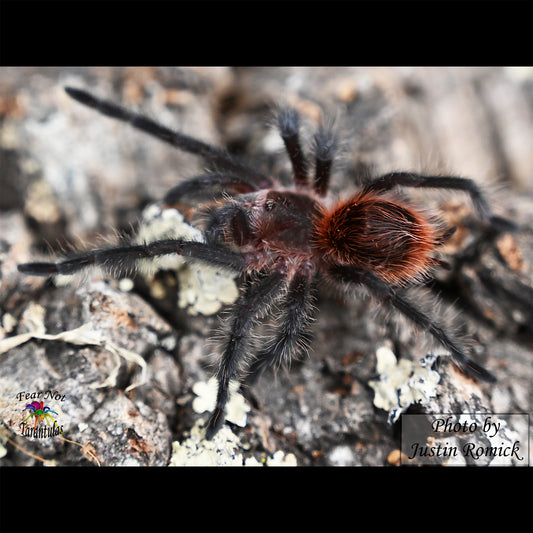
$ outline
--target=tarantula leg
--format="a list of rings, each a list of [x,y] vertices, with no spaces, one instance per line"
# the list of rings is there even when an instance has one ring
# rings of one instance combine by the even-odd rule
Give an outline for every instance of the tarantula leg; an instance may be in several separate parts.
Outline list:
[[[251,282],[242,293],[234,305],[234,312],[228,339],[225,345],[224,351],[219,363],[216,375],[218,383],[216,405],[207,425],[206,438],[211,439],[221,427],[225,419],[223,415],[229,394],[229,386],[231,379],[235,377],[245,358],[252,327],[256,318],[267,310],[284,284],[285,276],[280,273],[275,273],[257,281]]]
[[[366,286],[372,294],[381,300],[388,302],[405,316],[424,330],[428,332],[440,343],[450,351],[453,363],[463,372],[469,376],[489,382],[493,382],[497,379],[487,370],[467,357],[457,341],[441,326],[436,323],[409,301],[402,296],[393,288],[387,285],[372,273],[349,267],[338,265],[330,268],[330,274],[333,279],[346,283],[354,283]]]
[[[464,191],[468,193],[472,199],[473,203],[481,218],[487,221],[498,231],[512,231],[516,229],[515,224],[508,220],[494,215],[491,210],[482,192],[476,183],[471,179],[452,176],[427,176],[406,172],[393,172],[381,176],[364,188],[364,192],[382,193],[397,186],[402,186],[426,188],[435,188],[452,189]]]
[[[240,194],[255,191],[257,187],[240,177],[224,173],[210,173],[192,178],[174,187],[168,191],[163,200],[164,204],[171,206],[179,204],[183,197],[191,197],[195,198],[209,195],[211,199],[217,198],[226,193],[233,194]]]
[[[328,190],[331,170],[336,150],[336,139],[332,131],[320,126],[314,138],[315,144],[315,174],[313,186],[316,192],[321,196],[325,196]]]
[[[250,368],[248,383],[254,383],[267,366],[279,367],[285,362],[290,362],[293,356],[300,351],[306,352],[309,345],[310,336],[308,330],[312,317],[314,294],[314,287],[308,274],[297,273],[290,282],[287,292],[281,304],[282,310],[279,319],[279,333],[268,346],[259,353]]]
[[[90,266],[99,266],[116,274],[129,274],[134,271],[137,261],[144,259],[154,259],[160,256],[174,254],[181,255],[240,272],[245,266],[243,255],[224,248],[212,246],[199,242],[192,242],[179,239],[167,239],[145,244],[112,248],[91,250],[57,263],[48,263],[44,262],[28,263],[18,265],[18,270],[25,274],[45,276],[57,274],[72,274]]]
[[[278,118],[278,123],[281,136],[283,140],[291,162],[293,170],[293,178],[296,185],[300,187],[308,186],[307,164],[301,148],[299,137],[299,115],[293,108],[285,108],[280,111]]]
[[[266,176],[232,157],[224,151],[218,148],[183,134],[171,130],[150,119],[111,102],[100,99],[83,90],[70,87],[64,89],[70,97],[82,104],[94,109],[103,115],[129,123],[133,127],[142,131],[171,145],[176,148],[197,155],[214,164],[216,167],[247,176],[258,188],[269,188],[273,186],[272,180]]]

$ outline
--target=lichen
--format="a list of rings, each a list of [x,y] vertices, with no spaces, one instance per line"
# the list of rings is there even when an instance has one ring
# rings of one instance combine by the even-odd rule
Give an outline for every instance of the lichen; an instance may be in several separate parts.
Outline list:
[[[172,455],[168,466],[297,466],[296,457],[291,453],[287,454],[279,449],[270,456],[257,458],[253,456],[245,458],[243,453],[249,446],[241,442],[240,438],[227,426],[223,426],[214,436],[212,440],[205,439],[205,429],[203,421],[197,421],[190,431],[188,437],[181,442],[175,441],[172,445]]]
[[[178,306],[187,310],[190,314],[195,315],[199,314],[210,315],[219,311],[223,305],[232,303],[238,298],[238,290],[235,281],[235,274],[221,268],[196,262],[188,262],[182,257],[176,254],[162,257],[155,260],[141,260],[140,265],[140,270],[150,283],[154,283],[154,271],[165,269],[175,271],[179,282]],[[205,242],[203,234],[200,230],[186,223],[182,214],[176,209],[172,208],[164,209],[158,204],[152,204],[145,209],[142,215],[140,227],[135,242],[141,243],[164,239],[176,239],[181,238],[198,242]]]
[[[223,426],[210,441],[205,438],[205,429],[201,421],[197,421],[191,429],[189,437],[182,442],[173,441],[172,448],[172,454],[169,466],[243,466],[243,456],[239,448],[240,442],[238,437],[233,433],[229,427]]]
[[[240,385],[238,381],[232,380],[229,389],[230,393],[229,400],[226,406],[225,412],[226,420],[240,427],[246,427],[247,413],[250,409],[243,396],[237,391]],[[192,407],[195,412],[199,414],[209,411],[213,411],[216,403],[217,385],[217,381],[215,377],[211,377],[207,382],[198,382],[193,385],[193,391],[197,396],[193,401]]]
[[[415,362],[404,359],[397,361],[396,356],[388,347],[383,346],[376,351],[378,379],[368,382],[375,392],[374,401],[375,406],[389,412],[388,421],[393,424],[409,406],[415,403],[422,404],[431,398],[436,396],[436,389],[440,379],[440,374],[430,369],[438,356],[429,355],[420,361]]]

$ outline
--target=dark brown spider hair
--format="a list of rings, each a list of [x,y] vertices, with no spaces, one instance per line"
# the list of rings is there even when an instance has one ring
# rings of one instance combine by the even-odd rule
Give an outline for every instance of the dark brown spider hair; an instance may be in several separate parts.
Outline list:
[[[322,278],[341,286],[364,286],[379,300],[395,309],[427,332],[450,352],[451,359],[460,370],[473,377],[488,381],[494,381],[492,374],[470,359],[457,337],[418,308],[404,293],[430,276],[433,268],[440,263],[438,248],[454,231],[402,199],[390,199],[386,193],[397,187],[435,188],[465,191],[469,194],[482,221],[497,232],[513,228],[511,223],[494,215],[479,188],[472,180],[453,176],[429,176],[403,172],[388,173],[373,180],[348,199],[334,202],[326,195],[337,148],[336,137],[330,129],[319,127],[314,138],[314,174],[300,145],[299,116],[293,108],[282,109],[278,115],[278,127],[292,165],[293,184],[281,187],[278,181],[239,161],[220,149],[164,127],[149,119],[78,89],[65,88],[71,97],[107,116],[121,120],[184,151],[198,155],[216,169],[181,183],[169,191],[164,200],[165,206],[178,206],[192,198],[209,197],[219,202],[211,210],[205,228],[205,243],[180,239],[166,239],[143,244],[104,248],[79,253],[57,263],[30,263],[19,265],[19,272],[36,275],[71,274],[88,266],[97,265],[118,273],[130,271],[138,260],[173,254],[216,265],[242,274],[243,284],[240,295],[232,308],[230,323],[216,371],[218,389],[215,409],[208,422],[206,436],[210,439],[223,424],[230,382],[246,369],[254,379],[265,367],[279,365],[307,347],[317,282]],[[249,341],[254,323],[271,309],[273,302],[279,307],[279,327],[274,338],[249,361]]]

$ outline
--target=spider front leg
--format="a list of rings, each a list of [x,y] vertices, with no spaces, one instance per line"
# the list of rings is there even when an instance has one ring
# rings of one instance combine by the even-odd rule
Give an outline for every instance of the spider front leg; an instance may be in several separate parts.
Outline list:
[[[281,110],[278,116],[278,126],[292,165],[294,181],[297,187],[305,187],[309,186],[308,164],[301,147],[299,133],[299,115],[292,107]],[[318,195],[325,196],[329,187],[330,173],[337,147],[336,137],[331,130],[321,125],[314,137],[315,171],[313,186]]]
[[[427,316],[408,300],[398,293],[397,290],[383,282],[376,276],[370,272],[356,269],[352,267],[336,265],[330,268],[329,272],[331,277],[337,281],[362,285],[368,288],[373,295],[381,300],[389,303],[406,317],[433,336],[436,340],[450,351],[453,363],[463,372],[469,376],[493,383],[497,379],[488,371],[467,357],[456,339],[440,325]]]
[[[299,135],[299,115],[293,108],[286,108],[281,110],[278,117],[278,123],[280,134],[283,140],[291,162],[293,170],[293,177],[295,184],[299,187],[304,187],[308,185],[307,164],[300,144]]]
[[[319,196],[325,196],[329,187],[330,176],[335,154],[337,149],[337,143],[336,138],[332,131],[320,126],[314,138],[315,148],[315,174],[313,187]]]
[[[406,172],[393,172],[381,176],[364,188],[364,192],[371,192],[379,194],[387,191],[397,186],[403,186],[419,188],[435,188],[457,190],[465,191],[469,194],[477,211],[482,219],[490,223],[493,228],[498,231],[511,231],[517,228],[511,221],[494,215],[482,192],[476,183],[471,179],[452,176],[427,176]]]
[[[285,281],[285,275],[276,272],[271,275],[250,283],[244,290],[234,305],[233,317],[229,334],[216,374],[218,388],[215,408],[209,420],[206,431],[206,439],[211,439],[221,427],[225,419],[223,414],[228,399],[230,382],[237,374],[239,369],[245,359],[253,324],[256,318],[266,312],[280,291]]]
[[[249,384],[255,382],[264,369],[269,366],[280,367],[284,362],[289,363],[298,351],[307,352],[309,340],[308,328],[312,318],[313,304],[315,288],[312,283],[310,276],[306,273],[296,273],[289,284],[287,292],[281,304],[282,310],[278,319],[280,331],[269,345],[258,354],[251,366],[248,379]]]
[[[176,254],[180,255],[239,272],[243,270],[245,263],[243,255],[219,246],[215,246],[199,242],[185,241],[181,239],[167,239],[139,245],[97,249],[81,253],[70,258],[56,263],[50,262],[41,262],[27,263],[18,265],[19,272],[31,275],[45,276],[59,274],[69,275],[91,266],[98,266],[116,275],[128,275],[134,272],[138,261],[145,259],[155,259],[160,256]]]

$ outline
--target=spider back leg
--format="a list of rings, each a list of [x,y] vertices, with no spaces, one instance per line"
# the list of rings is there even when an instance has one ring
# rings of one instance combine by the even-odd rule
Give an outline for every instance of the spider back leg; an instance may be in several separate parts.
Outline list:
[[[421,188],[435,188],[457,190],[464,191],[469,194],[476,209],[479,215],[484,221],[489,222],[497,231],[511,231],[515,229],[515,225],[511,222],[503,218],[494,215],[484,195],[476,183],[471,179],[452,176],[427,176],[406,172],[394,172],[383,175],[365,187],[364,191],[379,194],[387,191],[397,186],[403,186]]]
[[[330,268],[329,273],[332,279],[338,282],[359,284],[367,287],[374,296],[391,305],[415,324],[430,334],[441,344],[450,351],[450,355],[453,362],[460,370],[469,376],[489,382],[493,382],[497,379],[487,370],[467,357],[459,342],[443,326],[438,324],[415,306],[396,289],[385,283],[376,276],[370,272],[344,266],[335,266]]]

